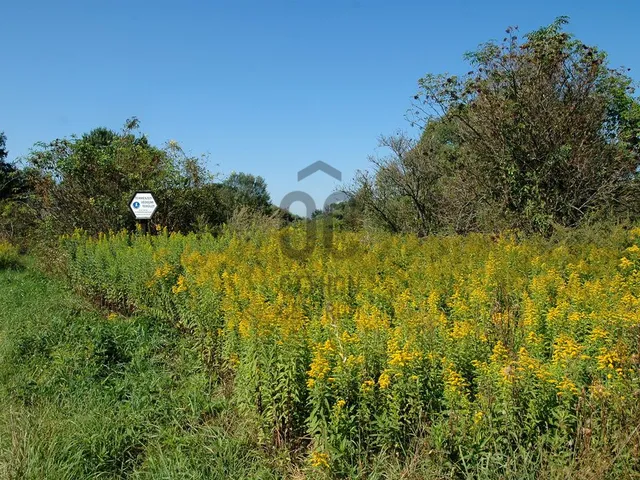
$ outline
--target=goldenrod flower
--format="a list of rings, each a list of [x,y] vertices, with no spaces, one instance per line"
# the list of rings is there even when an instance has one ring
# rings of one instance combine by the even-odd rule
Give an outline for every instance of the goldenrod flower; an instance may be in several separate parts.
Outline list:
[[[385,372],[383,372],[380,376],[378,380],[378,385],[379,383],[380,388],[384,390],[390,386],[391,380],[390,376]]]
[[[172,288],[172,292],[175,294],[179,294],[184,292],[188,290],[185,284],[185,277],[181,274],[178,278],[177,283]]]
[[[312,466],[316,468],[329,468],[329,456],[327,453],[314,451],[311,455],[310,460]]]

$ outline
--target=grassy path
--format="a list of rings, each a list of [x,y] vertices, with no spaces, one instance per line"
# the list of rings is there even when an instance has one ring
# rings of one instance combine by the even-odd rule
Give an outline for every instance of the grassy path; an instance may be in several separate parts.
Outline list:
[[[241,424],[188,343],[170,328],[143,317],[125,318],[100,312],[70,292],[63,284],[28,269],[20,271],[0,271],[0,479],[166,478],[274,478],[278,476],[252,442],[250,434]]]

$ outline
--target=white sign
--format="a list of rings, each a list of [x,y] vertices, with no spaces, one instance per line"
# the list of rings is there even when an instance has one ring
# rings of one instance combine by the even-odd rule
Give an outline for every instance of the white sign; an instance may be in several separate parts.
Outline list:
[[[137,220],[150,220],[157,208],[157,204],[153,196],[150,192],[137,192],[134,196],[130,204],[130,208]]]

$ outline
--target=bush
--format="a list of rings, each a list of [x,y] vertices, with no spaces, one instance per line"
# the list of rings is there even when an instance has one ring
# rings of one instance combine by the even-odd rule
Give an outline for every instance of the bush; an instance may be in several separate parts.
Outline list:
[[[10,243],[6,241],[0,240],[0,270],[3,269],[19,268],[21,264],[18,248],[14,246]]]
[[[267,214],[253,210],[245,206],[241,206],[235,210],[225,227],[226,231],[231,232],[242,237],[250,238],[256,234],[263,233],[266,231],[273,231],[283,226],[284,220],[275,212],[271,214]]]

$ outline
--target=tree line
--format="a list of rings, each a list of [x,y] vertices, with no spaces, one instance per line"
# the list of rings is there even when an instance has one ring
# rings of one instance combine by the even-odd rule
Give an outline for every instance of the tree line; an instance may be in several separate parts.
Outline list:
[[[349,200],[314,215],[315,219],[330,220],[345,229],[368,228],[422,236],[440,233],[494,232],[507,229],[548,234],[559,228],[568,228],[605,220],[637,220],[640,210],[640,104],[627,69],[609,67],[606,53],[594,46],[588,46],[563,30],[569,20],[561,16],[552,24],[521,36],[516,28],[508,28],[502,42],[488,42],[464,56],[470,67],[465,75],[429,74],[420,79],[407,120],[421,132],[418,139],[401,132],[379,138],[389,155],[370,157],[371,169],[359,172],[351,184],[345,187]],[[134,117],[118,132],[101,127],[81,136],[37,144],[20,170],[7,162],[6,136],[0,134],[0,236],[22,236],[66,233],[78,227],[91,232],[134,228],[134,221],[126,205],[134,190],[153,190],[160,203],[154,221],[175,231],[216,230],[240,213],[288,223],[296,218],[271,204],[264,178],[241,172],[220,181],[205,168],[203,159],[187,155],[175,141],[160,147],[151,145]]]
[[[494,231],[508,229],[548,233],[559,227],[576,227],[589,222],[614,219],[637,219],[640,208],[640,105],[627,69],[610,69],[605,52],[583,43],[563,30],[568,20],[562,16],[550,25],[520,37],[517,28],[508,28],[502,42],[489,42],[465,56],[471,68],[464,76],[428,74],[421,79],[408,120],[421,128],[422,135],[416,141],[403,133],[380,137],[380,144],[390,152],[388,156],[371,158],[372,170],[359,173],[350,190],[352,202],[339,208],[338,215],[351,223],[370,224],[395,232],[409,232],[424,235],[440,232]]]
[[[218,228],[230,220],[237,211],[249,211],[256,215],[291,220],[290,216],[272,205],[264,178],[246,173],[234,173],[220,181],[205,168],[204,159],[187,155],[177,142],[171,141],[161,147],[152,146],[146,137],[139,133],[139,121],[134,118],[127,121],[120,132],[99,127],[81,136],[36,144],[26,159],[25,165],[21,170],[6,162],[6,137],[1,136],[0,183],[0,227],[4,236],[14,237],[53,236],[81,229],[93,233],[135,228],[135,222],[128,206],[133,191],[140,190],[152,190],[159,205],[152,222],[174,231],[199,231]]]

